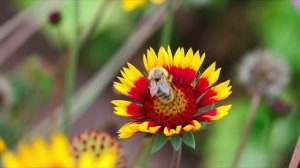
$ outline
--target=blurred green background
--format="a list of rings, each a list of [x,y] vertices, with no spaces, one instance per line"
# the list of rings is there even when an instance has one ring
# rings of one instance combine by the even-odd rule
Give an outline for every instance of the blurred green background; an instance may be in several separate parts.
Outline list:
[[[174,13],[174,20],[172,36],[170,46],[174,50],[179,46],[205,52],[207,56],[203,68],[215,61],[222,69],[220,81],[230,78],[233,83],[233,94],[226,102],[233,104],[233,108],[228,116],[214,125],[210,129],[196,133],[197,146],[195,151],[184,147],[182,167],[230,167],[239,142],[249,107],[251,96],[237,80],[237,66],[246,53],[257,48],[268,49],[289,63],[291,71],[291,79],[289,84],[276,98],[286,103],[290,107],[282,111],[270,106],[267,99],[262,99],[241,163],[241,167],[287,167],[300,131],[300,113],[299,108],[300,94],[300,8],[294,0],[250,0],[246,1],[232,0],[182,0],[176,1],[180,6]],[[0,41],[0,53],[8,53],[6,58],[1,63],[1,76],[5,76],[13,91],[13,99],[10,105],[4,106],[6,93],[0,87],[0,134],[8,143],[12,147],[45,117],[51,118],[57,106],[62,103],[63,93],[63,81],[62,77],[66,66],[64,58],[69,52],[69,48],[74,37],[73,12],[73,3],[67,0],[55,7],[49,7],[44,11],[39,11],[40,16],[29,14],[17,28],[21,28],[28,23],[40,26],[23,44],[17,47],[13,45],[7,46],[9,36]],[[80,5],[80,31],[83,35],[91,26],[99,9],[106,11],[100,15],[101,20],[92,34],[81,46],[76,78],[76,90],[85,84],[94,75],[104,67],[134,33],[138,26],[146,22],[157,10],[160,6],[150,4],[130,12],[125,12],[121,7],[121,1],[113,0],[108,3],[103,0],[81,0]],[[73,135],[87,129],[94,129],[107,130],[113,132],[128,120],[114,116],[110,100],[122,97],[111,88],[111,75],[105,79],[110,82],[78,119],[72,123],[71,134]],[[11,1],[0,1],[1,14],[0,19],[1,28],[16,15],[38,3],[45,3],[37,0]],[[142,68],[142,55],[150,45],[157,51],[160,46],[161,24],[157,30],[150,34],[145,43],[131,56],[131,60],[123,60],[132,62]],[[171,149],[169,145],[151,157],[150,167],[164,167],[168,165],[171,154]],[[142,136],[137,136],[122,142],[125,146],[127,156],[136,151],[135,144],[141,142]],[[54,11],[58,11],[62,17],[59,25],[52,25],[48,22],[39,22],[47,17]],[[17,36],[16,41],[24,40],[22,36]],[[114,65],[121,68],[122,64]],[[119,72],[112,72],[113,76]],[[8,35],[13,36],[15,31]]]

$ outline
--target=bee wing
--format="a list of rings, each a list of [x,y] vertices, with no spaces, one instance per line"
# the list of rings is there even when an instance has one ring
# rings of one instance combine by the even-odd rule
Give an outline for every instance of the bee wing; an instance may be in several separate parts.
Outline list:
[[[158,91],[159,87],[157,85],[156,81],[152,80],[150,82],[150,94],[152,98]]]
[[[161,92],[165,93],[164,94],[169,96],[171,94],[170,91],[169,85],[166,79],[162,79],[157,82],[157,86]]]

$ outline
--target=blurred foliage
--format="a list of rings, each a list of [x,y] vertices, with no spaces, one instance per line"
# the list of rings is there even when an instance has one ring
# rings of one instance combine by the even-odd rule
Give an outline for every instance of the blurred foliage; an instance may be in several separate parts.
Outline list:
[[[289,62],[292,66],[293,79],[291,83],[297,90],[298,94],[298,98],[300,94],[300,88],[294,86],[299,86],[300,82],[300,50],[299,46],[300,42],[300,33],[299,29],[300,25],[300,12],[294,5],[292,1],[278,1],[274,0],[272,1],[255,1],[249,6],[250,12],[250,16],[256,25],[257,29],[257,35],[260,39],[263,47],[269,48],[278,53],[278,56],[282,57]]]
[[[100,22],[96,29],[96,32],[93,32],[94,36],[87,41],[84,45],[81,51],[81,55],[80,62],[87,66],[84,66],[89,70],[95,71],[109,59],[119,48],[127,37],[132,31],[138,18],[143,10],[136,10],[132,12],[128,13],[122,10],[120,1],[112,1],[108,3],[104,3],[104,1],[88,0],[85,1],[80,1],[80,18],[79,18],[81,34],[85,34],[89,29],[91,25],[95,18],[97,19],[101,17]],[[59,12],[60,12],[62,17],[61,22],[58,26],[54,26],[50,24],[45,25],[42,31],[47,38],[57,47],[61,47],[61,42],[68,44],[63,44],[69,46],[74,38],[73,39],[74,31],[74,9],[74,3],[68,1]],[[16,6],[22,8],[27,7],[33,3],[38,1],[15,1]],[[97,11],[100,9],[103,4],[108,5],[104,8],[108,8],[102,16],[96,16]]]
[[[219,41],[224,42],[220,44],[230,43],[230,40],[241,40],[231,44],[236,44],[245,39],[231,38],[227,31],[221,32],[224,27],[230,31],[244,21],[232,22],[225,22],[224,19],[241,19],[241,17],[231,17],[237,13],[226,16],[226,12],[230,12],[231,6],[242,6],[242,10],[247,10],[245,20],[250,20],[255,32],[250,33],[255,35],[254,40],[259,42],[257,48],[266,48],[271,50],[291,64],[292,80],[288,88],[279,96],[291,105],[292,111],[284,115],[275,115],[264,99],[260,104],[256,119],[242,159],[241,166],[248,167],[283,167],[289,159],[300,131],[300,111],[299,107],[300,99],[300,30],[300,13],[289,0],[253,0],[249,1],[225,0],[210,0],[206,8],[195,8],[184,0],[180,0],[186,10],[198,10],[193,18],[198,17],[192,22],[200,22],[201,29],[190,29],[196,31],[204,30],[204,35],[197,32],[190,32],[180,35],[176,34],[176,26],[174,30],[172,44],[182,46],[183,41],[190,45],[195,45],[189,35],[207,36],[212,35]],[[36,113],[50,96],[53,85],[53,70],[38,57],[32,57],[9,75],[17,95],[15,105],[11,113],[0,114],[0,135],[12,146],[20,135],[26,124]],[[195,152],[201,160],[200,167],[230,167],[240,139],[250,102],[250,98],[245,93],[240,91],[234,86],[234,95],[228,103],[233,104],[233,109],[228,116],[207,130],[195,134],[197,143]],[[98,70],[120,47],[133,30],[144,9],[136,10],[130,13],[124,12],[121,8],[120,1],[112,1],[92,37],[88,39],[81,51],[80,65],[91,71]],[[68,3],[61,9],[62,21],[58,27],[48,24],[42,30],[43,35],[55,46],[60,47],[60,42],[66,42],[67,47],[73,39],[74,30],[73,3]],[[99,8],[103,5],[103,1],[91,0],[80,1],[80,29],[83,34],[89,29]],[[15,5],[19,8],[23,8],[39,1],[23,0],[25,1],[14,0]],[[221,60],[231,64],[226,66],[234,69],[238,61],[237,57],[227,57]],[[156,33],[151,39],[152,45],[157,42],[160,34]],[[204,41],[213,46],[217,45],[213,39]],[[253,49],[252,43],[245,43],[248,51]],[[230,51],[225,44],[226,52]],[[234,79],[235,73],[229,78]],[[247,35],[240,38],[249,38]],[[188,18],[192,14],[185,16]],[[237,24],[232,26],[227,24]],[[229,59],[234,61],[226,61]]]
[[[31,56],[13,71],[8,74],[16,99],[13,106],[9,109],[11,110],[0,113],[0,135],[5,139],[9,146],[13,146],[26,128],[26,126],[34,117],[40,109],[44,105],[46,100],[49,100],[52,90],[53,80],[53,70],[49,66],[42,58],[41,56]]]
[[[80,30],[84,35],[90,28],[90,26],[96,17],[96,19],[101,19],[99,24],[96,29],[96,32],[93,32],[94,36],[88,40],[82,49],[81,54],[81,59],[88,69],[95,71],[113,55],[121,45],[125,39],[131,32],[134,26],[134,22],[136,21],[136,17],[139,11],[132,13],[126,13],[122,10],[118,1],[113,1],[109,3],[106,3],[107,12],[103,14],[103,16],[94,16],[104,3],[104,1],[80,1],[80,16],[79,20],[80,24]],[[47,37],[52,40],[55,45],[59,45],[59,41],[62,38],[69,43],[74,39],[73,36],[74,19],[73,16],[74,10],[73,3],[67,3],[61,10],[62,20],[59,26],[57,27],[48,24],[43,31]],[[58,30],[61,34],[56,34]]]

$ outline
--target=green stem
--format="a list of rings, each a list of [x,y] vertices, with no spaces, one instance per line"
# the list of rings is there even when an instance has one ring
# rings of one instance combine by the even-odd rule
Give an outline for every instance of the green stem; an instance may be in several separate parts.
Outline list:
[[[134,157],[130,165],[132,165],[129,167],[138,167],[145,168],[147,167],[150,155],[151,148],[152,144],[152,139],[154,138],[148,138],[146,139],[145,139],[143,143]]]
[[[173,0],[168,0],[166,9],[165,14],[165,18],[164,22],[165,22],[162,32],[161,39],[161,45],[165,46],[170,45],[171,37],[172,33],[173,19]]]
[[[180,166],[181,160],[182,148],[182,144],[179,148],[179,149],[177,152],[174,148],[173,151],[172,157],[171,161],[170,168],[179,168]]]
[[[66,74],[65,88],[64,105],[64,130],[67,135],[69,134],[70,128],[70,116],[71,98],[74,88],[75,79],[76,73],[77,62],[79,50],[79,0],[74,0],[74,27],[75,31],[74,36],[74,41],[72,49],[71,57],[70,57]]]
[[[239,146],[232,165],[231,167],[233,168],[237,168],[239,165],[241,158],[242,155],[251,129],[255,118],[256,116],[257,109],[261,99],[261,94],[258,92],[254,92],[252,96],[252,98],[250,108],[248,114],[247,119],[243,132]]]
[[[265,144],[267,152],[268,160],[269,167],[274,167],[273,164],[273,160],[272,145],[272,136],[271,138],[272,132],[272,128],[273,122],[272,118],[269,117],[271,116],[268,116],[266,124],[266,128],[265,132],[266,130],[265,137]]]

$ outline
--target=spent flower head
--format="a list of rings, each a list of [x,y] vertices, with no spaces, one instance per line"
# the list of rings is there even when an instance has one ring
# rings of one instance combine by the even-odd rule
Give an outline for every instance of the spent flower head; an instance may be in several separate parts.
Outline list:
[[[114,83],[114,87],[123,94],[133,99],[132,101],[122,100],[115,100],[111,102],[115,105],[114,110],[116,115],[128,117],[134,120],[121,127],[118,133],[120,138],[128,138],[137,133],[157,134],[162,133],[166,137],[174,135],[183,135],[188,132],[199,130],[202,126],[202,123],[212,123],[226,116],[231,108],[231,104],[215,107],[211,107],[216,103],[228,97],[231,93],[230,80],[214,85],[218,80],[221,68],[216,68],[216,63],[212,64],[200,74],[199,70],[205,58],[205,53],[201,57],[198,51],[194,53],[191,48],[186,52],[180,47],[173,55],[169,46],[166,51],[162,46],[157,54],[151,47],[143,57],[144,66],[147,72],[145,75],[130,63],[120,71],[122,77],[118,77],[119,81]]]
[[[284,61],[280,59],[270,52],[265,50],[258,49],[253,51],[246,54],[239,67],[239,78],[240,82],[246,86],[249,91],[254,92],[259,92],[265,95],[272,96],[277,95],[288,83],[290,78],[290,74],[288,65]]]

